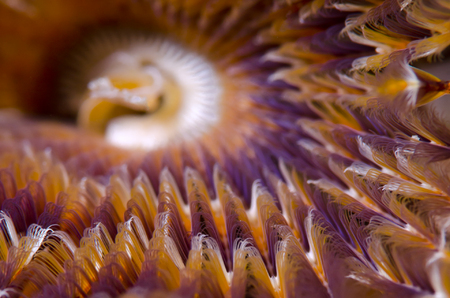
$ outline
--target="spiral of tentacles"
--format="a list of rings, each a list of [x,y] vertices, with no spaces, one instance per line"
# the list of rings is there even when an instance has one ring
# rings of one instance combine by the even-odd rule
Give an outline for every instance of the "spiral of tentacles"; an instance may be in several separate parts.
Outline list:
[[[450,297],[450,186],[450,120],[445,95],[450,92],[446,54],[450,41],[450,6],[447,0],[360,0],[258,0],[238,1],[216,0],[177,0],[51,1],[0,0],[0,108],[0,160],[0,296],[13,297]]]

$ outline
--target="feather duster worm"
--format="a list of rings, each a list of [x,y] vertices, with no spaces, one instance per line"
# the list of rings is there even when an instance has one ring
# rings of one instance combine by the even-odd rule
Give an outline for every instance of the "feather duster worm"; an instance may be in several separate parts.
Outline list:
[[[0,207],[0,297],[445,297],[450,296],[450,185],[450,128],[445,95],[450,93],[449,76],[433,69],[446,67],[450,33],[450,6],[447,0],[396,0],[308,0],[304,1],[264,0],[234,1],[219,0],[9,1],[0,1]]]

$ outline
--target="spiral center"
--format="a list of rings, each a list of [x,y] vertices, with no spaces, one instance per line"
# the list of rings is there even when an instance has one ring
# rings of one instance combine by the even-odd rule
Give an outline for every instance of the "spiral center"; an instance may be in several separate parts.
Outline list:
[[[115,145],[122,147],[152,150],[172,144],[195,139],[207,132],[216,124],[220,117],[220,105],[222,89],[219,77],[210,63],[200,56],[184,48],[174,41],[157,36],[149,36],[136,38],[128,36],[125,40],[119,38],[108,53],[94,63],[86,57],[83,68],[84,88],[78,114],[78,122],[82,127],[105,134],[106,139]]]

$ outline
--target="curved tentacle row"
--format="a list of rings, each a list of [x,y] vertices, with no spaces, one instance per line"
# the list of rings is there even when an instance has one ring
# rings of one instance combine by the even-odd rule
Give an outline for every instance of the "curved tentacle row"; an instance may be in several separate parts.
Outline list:
[[[450,43],[450,3],[446,0],[244,0],[141,0],[57,1],[0,0],[0,197],[0,297],[321,297],[450,297],[450,140],[448,50]]]

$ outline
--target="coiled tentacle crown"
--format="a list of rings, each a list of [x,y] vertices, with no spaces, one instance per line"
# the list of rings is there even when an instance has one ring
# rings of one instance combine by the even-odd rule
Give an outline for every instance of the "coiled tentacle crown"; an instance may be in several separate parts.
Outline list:
[[[450,38],[450,6],[447,0],[290,0],[94,0],[0,0],[0,108],[0,160],[0,297],[449,297],[450,264],[450,131],[447,100],[450,89],[447,55]]]

